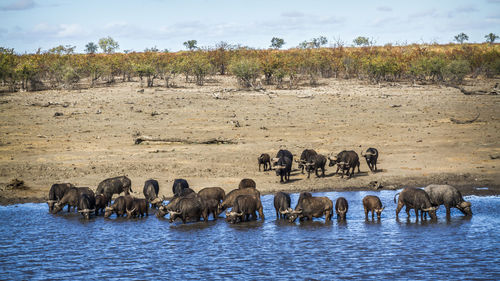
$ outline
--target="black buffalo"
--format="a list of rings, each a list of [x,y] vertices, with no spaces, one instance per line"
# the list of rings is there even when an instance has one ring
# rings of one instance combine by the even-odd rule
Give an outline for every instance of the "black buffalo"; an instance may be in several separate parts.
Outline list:
[[[143,192],[144,196],[148,202],[149,203],[151,203],[152,207],[155,208],[160,205],[162,201],[158,196],[159,190],[159,186],[158,181],[153,179],[146,180],[143,188]]]
[[[119,194],[123,192],[125,195],[129,195],[132,191],[131,186],[131,181],[128,177],[124,176],[117,177],[111,178],[106,179],[99,183],[96,192],[98,194],[104,194],[108,200],[107,204],[108,206],[111,201],[113,194]]]
[[[71,187],[65,194],[54,206],[52,213],[57,213],[61,211],[64,207],[64,206],[68,205],[68,211],[69,213],[71,207],[77,208],[78,206],[79,199],[82,194],[86,194],[90,196],[95,198],[95,194],[94,193],[90,188],[86,187]]]
[[[312,158],[313,157],[317,155],[317,153],[315,150],[311,149],[305,149],[301,154],[300,159],[295,161],[298,163],[298,168],[301,169],[301,173],[304,174],[304,172],[305,164],[309,162]]]
[[[95,197],[95,213],[96,217],[99,213],[103,213],[105,208],[106,208],[108,200],[104,194],[97,194]]]
[[[144,199],[134,198],[132,202],[132,209],[126,209],[127,217],[128,218],[132,218],[140,216],[141,218],[148,215],[149,204],[147,200],[148,199]]]
[[[248,221],[251,219],[253,220],[257,219],[256,211],[257,213],[258,211],[260,219],[264,220],[263,207],[260,199],[261,198],[253,195],[240,195],[236,197],[234,204],[231,211],[226,213],[226,220],[231,223],[234,223]]]
[[[238,186],[239,189],[248,188],[256,188],[256,184],[254,180],[247,178],[245,178],[241,180]]]
[[[260,193],[257,189],[253,188],[247,188],[243,189],[235,189],[229,192],[226,196],[222,203],[221,202],[219,213],[223,212],[224,210],[228,208],[233,207],[236,197],[240,195],[253,195],[260,198]]]
[[[113,204],[109,207],[106,207],[104,217],[106,218],[110,217],[113,213],[116,213],[117,217],[120,217],[126,214],[127,209],[132,209],[133,207],[133,203],[134,199],[133,197],[129,195],[124,195],[126,196],[120,196],[114,200]]]
[[[330,221],[332,215],[333,209],[333,202],[329,198],[325,197],[313,197],[310,193],[306,192],[302,192],[299,197],[298,202],[294,210],[290,209],[280,213],[288,215],[289,222],[293,223],[298,217],[300,221],[306,219],[312,220],[314,216],[316,218],[320,217],[325,216],[325,222]]]
[[[91,195],[84,193],[80,195],[78,202],[78,212],[82,214],[85,219],[90,219],[90,215],[95,212],[95,197]]]
[[[225,199],[226,195],[224,190],[222,188],[218,187],[207,187],[202,189],[198,192],[198,196],[202,197],[204,199],[214,199],[221,202]]]
[[[259,173],[261,170],[261,165],[263,165],[263,170],[265,171],[269,169],[271,169],[271,159],[269,154],[265,153],[263,154],[262,154],[258,157]]]
[[[275,167],[276,169],[276,175],[281,177],[280,178],[280,183],[287,182],[289,181],[292,165],[292,159],[287,156],[280,157]]]
[[[398,218],[399,213],[403,206],[406,206],[406,212],[409,218],[410,216],[410,208],[415,210],[416,219],[418,222],[418,215],[420,210],[421,219],[423,219],[424,212],[428,212],[432,219],[437,219],[436,212],[438,207],[434,207],[429,196],[425,191],[421,189],[408,187],[403,189],[400,193],[396,193],[394,197],[394,201],[396,204],[396,198],[399,194],[398,202],[397,200],[396,218]]]
[[[368,166],[369,168],[372,172],[376,172],[377,170],[377,164],[378,154],[378,150],[374,148],[368,148],[365,153],[361,152],[361,156],[365,158]]]
[[[317,155],[311,157],[309,161],[305,164],[308,174],[307,178],[310,178],[310,174],[314,171],[315,175],[318,177],[320,177],[319,173],[318,175],[318,171],[320,168],[322,172],[321,176],[324,177],[325,175],[325,165],[326,167],[327,158],[321,154],[317,154]]]
[[[53,184],[50,189],[47,203],[49,208],[49,212],[52,212],[53,209],[55,204],[56,203],[60,200],[61,200],[64,195],[70,188],[74,187],[74,185],[70,183],[59,183],[57,184]]]
[[[449,219],[451,212],[450,208],[456,208],[461,211],[464,215],[468,216],[472,215],[471,207],[471,203],[464,200],[461,193],[455,187],[448,185],[430,185],[424,188],[424,189],[428,194],[434,206],[444,205],[446,209],[446,215]]]
[[[288,210],[291,206],[291,199],[289,194],[284,192],[276,192],[274,196],[274,206],[276,213],[276,217],[277,219],[286,218],[286,215],[282,214],[281,212]]]
[[[344,150],[337,154],[337,156],[329,157],[330,162],[329,165],[330,167],[335,165],[336,163],[337,165],[337,169],[335,173],[336,174],[338,173],[339,169],[342,171],[342,179],[344,176],[345,171],[347,171],[347,175],[350,179],[354,173],[356,166],[358,169],[358,174],[360,171],[360,165],[359,158],[358,154],[354,151],[346,151]],[[352,167],[352,172],[350,173],[349,171]]]
[[[174,222],[177,218],[181,218],[184,224],[188,221],[199,221],[202,216],[205,222],[208,220],[208,215],[199,196],[193,197],[181,197],[178,201],[175,206],[175,210],[169,211],[170,217],[170,222]]]
[[[278,160],[283,157],[287,157],[290,158],[291,161],[293,161],[293,155],[290,151],[281,149],[283,150],[279,150],[277,154],[276,153],[276,157],[271,160],[273,166],[277,165]]]
[[[184,179],[175,179],[172,188],[172,192],[175,198],[176,197],[180,197],[185,196],[189,194],[194,192],[193,190],[189,188],[189,186],[188,182]]]
[[[337,219],[346,221],[346,214],[348,211],[348,201],[343,197],[339,197],[336,201],[335,208],[337,216]]]

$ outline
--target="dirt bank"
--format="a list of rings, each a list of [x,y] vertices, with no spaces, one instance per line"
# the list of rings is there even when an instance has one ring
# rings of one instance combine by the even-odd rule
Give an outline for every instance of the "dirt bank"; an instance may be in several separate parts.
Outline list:
[[[196,190],[209,186],[220,186],[228,191],[236,187],[241,178],[253,178],[263,193],[278,191],[366,189],[373,180],[391,188],[410,186],[423,186],[430,183],[449,183],[457,186],[467,194],[500,194],[500,141],[500,97],[496,95],[465,95],[457,89],[438,85],[416,85],[397,83],[375,85],[355,80],[330,79],[320,80],[320,86],[312,88],[305,86],[290,90],[278,90],[271,87],[262,91],[240,91],[233,77],[218,76],[202,88],[178,79],[176,88],[142,88],[139,82],[122,83],[109,87],[80,90],[1,94],[0,99],[0,204],[43,201],[52,183],[65,182],[95,188],[102,179],[124,174],[132,179],[133,190],[142,196],[142,185],[147,178],[156,178],[160,184],[161,194],[169,196],[174,178],[186,178]],[[326,155],[347,149],[359,152],[375,146],[380,152],[378,173],[371,173],[362,158],[361,173],[348,180],[333,176],[335,169],[327,168],[326,177],[308,179],[297,170],[292,173],[291,182],[282,185],[273,172],[259,172],[256,159],[262,152],[274,156],[280,148],[286,148],[299,157],[302,149],[311,148]],[[469,88],[489,88],[498,80],[468,80]],[[23,179],[28,189],[10,190],[6,186],[13,178]],[[168,142],[144,141],[136,145],[137,138],[143,136]],[[466,124],[456,124],[450,120],[471,120],[479,114],[478,119]],[[486,186],[490,189],[475,189]]]

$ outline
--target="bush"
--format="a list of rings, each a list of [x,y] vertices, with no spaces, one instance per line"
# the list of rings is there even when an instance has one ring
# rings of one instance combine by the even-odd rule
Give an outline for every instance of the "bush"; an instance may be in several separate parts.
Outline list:
[[[443,71],[443,75],[446,80],[456,83],[461,83],[466,75],[470,73],[470,65],[468,61],[466,60],[454,60],[444,67]]]
[[[256,81],[260,74],[259,62],[254,59],[250,59],[244,58],[239,60],[231,62],[230,69],[231,73],[236,76],[241,86],[247,88],[256,86]]]

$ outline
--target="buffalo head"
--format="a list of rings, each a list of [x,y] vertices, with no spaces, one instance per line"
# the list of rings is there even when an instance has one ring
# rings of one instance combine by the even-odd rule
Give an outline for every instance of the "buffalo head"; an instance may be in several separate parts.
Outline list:
[[[460,210],[464,215],[471,216],[472,214],[471,207],[471,203],[467,201],[464,201],[462,202],[455,207]]]

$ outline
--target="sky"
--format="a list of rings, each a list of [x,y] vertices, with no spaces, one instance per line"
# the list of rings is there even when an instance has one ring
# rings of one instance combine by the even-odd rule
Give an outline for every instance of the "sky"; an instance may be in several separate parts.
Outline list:
[[[231,44],[260,48],[268,48],[273,37],[283,38],[286,43],[283,48],[292,48],[304,41],[323,36],[329,40],[328,47],[339,41],[347,46],[352,45],[353,39],[362,36],[372,39],[376,45],[423,43],[448,43],[453,41],[454,36],[462,32],[469,36],[469,42],[484,42],[486,34],[492,33],[500,35],[500,0],[421,0],[417,1],[391,0],[382,1],[372,0],[363,1],[311,0],[306,1],[292,0],[142,0],[0,0],[0,47],[14,48],[17,53],[34,53],[40,48],[46,50],[59,45],[76,46],[76,52],[84,52],[85,45],[90,42],[97,43],[100,38],[110,36],[119,43],[119,51],[139,51],[156,46],[160,50],[176,51],[185,49],[183,42],[196,39],[198,47],[211,47],[222,41]]]

